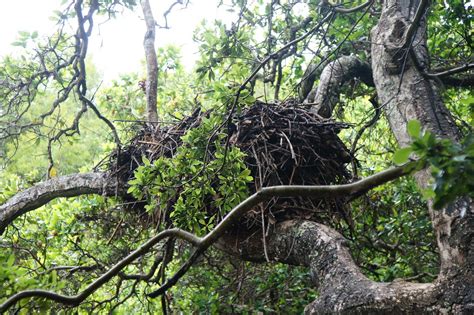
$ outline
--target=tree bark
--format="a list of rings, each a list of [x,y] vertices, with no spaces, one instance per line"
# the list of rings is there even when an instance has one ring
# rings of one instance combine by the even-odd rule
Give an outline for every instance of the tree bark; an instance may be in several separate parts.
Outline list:
[[[429,80],[420,73],[419,65],[428,67],[428,54],[426,48],[426,21],[421,20],[413,41],[419,44],[412,47],[403,48],[403,44],[411,39],[405,38],[407,30],[410,26],[409,20],[416,14],[419,0],[414,2],[390,0],[384,3],[382,14],[378,24],[372,31],[372,64],[373,74],[378,96],[390,124],[392,130],[400,146],[406,146],[411,141],[406,129],[406,124],[409,120],[418,119],[425,128],[438,136],[448,138],[454,141],[459,140],[460,134],[449,112],[443,103],[435,82]],[[474,225],[473,220],[474,214],[471,200],[459,200],[454,204],[450,205],[444,209],[437,211],[430,204],[429,209],[440,251],[441,267],[441,277],[448,276],[452,271],[455,275],[461,270],[466,268],[470,270],[472,281],[473,249],[472,241]],[[429,182],[429,169],[415,174],[418,183],[423,189]],[[400,49],[406,49],[404,54],[399,53]],[[407,60],[400,60],[400,54]],[[406,65],[400,69],[400,63]]]
[[[155,22],[149,1],[147,0],[141,0],[142,9],[147,28],[143,43],[145,52],[147,70],[146,91],[147,113],[148,120],[152,125],[158,123],[157,106],[157,95],[158,73],[157,55],[155,49]]]
[[[76,174],[54,178],[40,183],[17,194],[11,198],[5,203],[0,206],[0,235],[4,233],[5,228],[16,218],[32,210],[39,208],[55,198],[64,197],[72,197],[87,194],[95,194],[111,196],[123,191],[123,187],[119,187],[115,177],[111,177],[106,173],[87,173],[83,174]]]
[[[355,56],[343,56],[328,64],[323,70],[320,77],[320,81],[318,87],[311,92],[306,98],[306,102],[313,104],[313,110],[314,110],[323,117],[327,118],[331,116],[334,108],[339,101],[340,89],[344,83],[354,78],[358,78],[367,85],[373,86],[372,71],[369,64],[361,60]]]
[[[341,235],[327,226],[308,221],[289,221],[278,224],[266,240],[264,248],[260,233],[253,234],[235,231],[226,235],[220,242],[221,249],[248,260],[261,262],[265,261],[265,253],[271,260],[291,264],[309,266],[313,280],[320,293],[319,298],[306,307],[306,313],[315,314],[341,313],[346,314],[430,314],[434,313],[453,314],[474,314],[474,212],[471,200],[461,199],[443,209],[435,210],[429,202],[429,210],[440,253],[440,275],[433,284],[420,284],[397,281],[390,283],[376,283],[366,278],[353,261]],[[381,19],[372,31],[372,63],[373,79],[381,106],[384,110],[394,134],[401,147],[412,142],[406,130],[407,121],[414,119],[419,120],[425,128],[438,136],[457,141],[461,138],[458,129],[443,102],[435,82],[423,74],[428,67],[428,53],[426,47],[426,25],[424,17],[427,1],[388,0],[383,2]],[[340,86],[356,74],[351,70],[361,66],[354,57],[347,57],[328,65],[321,76],[314,102],[319,113],[329,118],[338,99]],[[421,188],[427,187],[430,179],[429,169],[414,175]]]
[[[331,313],[354,314],[428,314],[437,309],[436,305],[440,287],[434,284],[409,283],[402,281],[397,281],[390,283],[378,283],[370,280],[364,276],[353,260],[346,245],[346,241],[337,231],[324,225],[309,221],[300,221],[292,220],[277,224],[270,232],[264,249],[259,233],[243,233],[236,231],[229,233],[221,239],[218,248],[228,253],[239,256],[247,260],[257,262],[265,262],[265,248],[272,261],[310,267],[312,280],[319,292],[319,298],[305,308],[305,314],[327,314]]]

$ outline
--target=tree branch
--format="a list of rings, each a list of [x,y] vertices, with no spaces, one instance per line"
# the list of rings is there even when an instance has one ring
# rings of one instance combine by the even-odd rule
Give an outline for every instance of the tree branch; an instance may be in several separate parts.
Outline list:
[[[407,30],[403,38],[404,38],[403,48],[408,48],[412,45],[413,39],[420,25],[420,21],[424,16],[429,5],[429,1],[427,0],[421,0],[416,10],[415,16],[413,20]]]
[[[116,193],[117,181],[115,177],[109,177],[107,173],[86,173],[84,174],[76,174],[58,177],[42,182],[17,194],[0,206],[0,235],[4,233],[5,228],[16,218],[30,211],[40,207],[52,200],[61,197],[72,197],[87,194],[97,194],[111,196]]]
[[[246,199],[238,205],[210,232],[205,236],[188,261],[182,265],[178,272],[159,288],[155,291],[149,294],[150,297],[157,297],[173,286],[189,269],[200,255],[203,252],[212,245],[242,217],[246,213],[262,202],[267,201],[274,197],[306,197],[319,198],[358,195],[375,187],[410,173],[418,162],[409,162],[405,165],[387,170],[350,184],[327,186],[317,186],[287,185],[267,187],[262,189]]]
[[[264,188],[254,194],[235,207],[215,228],[204,237],[200,238],[186,231],[179,229],[171,229],[163,231],[113,266],[112,268],[88,286],[82,293],[72,296],[68,296],[45,290],[26,290],[13,295],[0,306],[0,312],[6,310],[21,299],[32,297],[43,297],[61,303],[69,305],[77,305],[117,274],[126,266],[147,252],[162,239],[170,237],[177,237],[190,243],[195,246],[195,250],[188,261],[180,268],[178,272],[157,290],[149,294],[150,297],[156,297],[162,294],[176,283],[189,269],[201,254],[217,241],[221,237],[246,213],[262,202],[269,200],[274,197],[306,197],[319,198],[356,195],[375,187],[408,174],[418,165],[418,160],[401,166],[386,170],[356,182],[342,185],[326,186],[274,186]],[[68,191],[63,189],[64,193]]]
[[[283,263],[310,267],[311,277],[319,292],[319,298],[305,308],[305,313],[314,314],[325,314],[342,313],[349,310],[354,314],[377,314],[381,312],[392,313],[403,313],[408,310],[426,310],[426,304],[436,299],[434,294],[436,286],[432,284],[409,283],[401,281],[390,283],[377,283],[364,276],[352,258],[347,246],[347,242],[341,234],[331,228],[319,223],[308,221],[291,220],[277,224],[267,238],[267,251],[272,260]],[[246,235],[225,235],[231,242],[225,239],[219,243],[219,248],[224,251],[250,261],[265,262],[263,243],[260,236],[256,233],[250,236]],[[396,298],[401,296],[407,299]]]
[[[58,302],[63,304],[75,306],[79,304],[112,278],[118,274],[126,266],[133,262],[137,258],[147,253],[152,247],[165,238],[176,237],[184,240],[194,245],[200,244],[201,239],[188,232],[178,229],[170,229],[162,232],[155,236],[116,264],[100,277],[87,286],[81,293],[73,296],[63,295],[51,291],[41,290],[26,290],[15,294],[9,298],[2,304],[0,306],[0,313],[4,312],[9,308],[22,299],[34,297],[44,298]]]
[[[339,100],[340,89],[346,81],[350,80],[356,77],[360,79],[366,84],[370,86],[374,86],[372,75],[372,71],[370,65],[362,61],[355,56],[343,56],[332,62],[327,65],[322,72],[320,78],[318,88],[308,95],[306,102],[313,105],[316,112],[325,118],[330,117],[334,108]]]
[[[430,77],[436,77],[441,78],[455,74],[467,71],[471,69],[474,69],[474,63],[466,63],[466,64],[456,67],[448,69],[438,70],[435,69],[435,73],[427,73],[426,75]]]
[[[334,10],[334,11],[338,13],[345,14],[356,12],[362,10],[368,6],[373,4],[374,2],[374,0],[370,0],[357,6],[350,8],[345,8],[338,5],[337,6],[330,4],[328,0],[325,0],[321,2],[323,4],[331,6]]]

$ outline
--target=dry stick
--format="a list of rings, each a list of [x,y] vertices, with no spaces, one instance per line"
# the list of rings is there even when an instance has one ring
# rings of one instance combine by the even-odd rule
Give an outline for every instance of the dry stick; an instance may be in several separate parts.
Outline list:
[[[325,22],[334,15],[331,13],[324,17],[321,21],[307,32],[301,36],[291,41],[286,44],[281,48],[275,52],[269,55],[255,68],[247,79],[242,83],[237,91],[234,99],[229,113],[223,123],[214,129],[210,136],[205,149],[206,155],[203,161],[207,161],[207,153],[211,145],[212,140],[216,135],[226,124],[230,123],[232,116],[236,109],[239,101],[241,92],[246,88],[247,84],[249,84],[263,67],[272,59],[279,55],[278,54],[287,49],[291,46],[305,39],[313,33],[317,31]],[[226,162],[228,149],[230,142],[230,137],[227,137],[227,140],[225,146],[223,162],[221,166],[217,171],[218,172],[224,167]],[[205,170],[206,164],[205,162],[200,171],[180,186],[193,180],[199,176]]]
[[[270,54],[255,68],[251,74],[240,86],[236,93],[234,100],[227,118],[223,123],[217,130],[226,124],[230,123],[231,118],[237,107],[240,98],[240,94],[253,79],[258,73],[268,62],[276,57],[283,51],[305,39],[315,32],[328,20],[332,18],[333,13],[329,13],[316,25],[307,32],[299,37],[289,42],[275,52]],[[229,143],[230,137],[227,137],[227,140],[225,146],[223,162],[221,168],[223,168],[226,162],[227,157],[227,153],[230,142]]]

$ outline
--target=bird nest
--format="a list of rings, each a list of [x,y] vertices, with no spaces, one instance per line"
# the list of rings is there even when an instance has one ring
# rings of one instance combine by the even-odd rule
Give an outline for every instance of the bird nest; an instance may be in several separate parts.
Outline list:
[[[254,180],[248,186],[250,194],[264,187],[279,185],[320,185],[341,184],[347,182],[350,176],[346,166],[353,158],[337,134],[348,125],[323,118],[310,110],[309,106],[290,102],[271,104],[258,102],[242,110],[240,114],[232,116],[232,122],[228,126],[228,140],[222,140],[246,153],[245,162]],[[177,149],[182,143],[181,137],[189,130],[199,126],[204,118],[212,113],[196,111],[176,124],[154,131],[144,128],[121,153],[118,162],[115,155],[111,158],[109,166],[118,165],[118,174],[124,181],[133,178],[133,172],[145,156],[151,161],[161,157],[173,157]],[[291,218],[303,218],[325,223],[335,226],[341,219],[348,220],[345,209],[345,201],[340,199],[320,199],[319,198],[274,198],[249,212],[242,220],[248,227],[261,222],[263,216],[268,223],[273,223]],[[206,209],[211,213],[217,209]],[[214,150],[210,145],[209,150]]]

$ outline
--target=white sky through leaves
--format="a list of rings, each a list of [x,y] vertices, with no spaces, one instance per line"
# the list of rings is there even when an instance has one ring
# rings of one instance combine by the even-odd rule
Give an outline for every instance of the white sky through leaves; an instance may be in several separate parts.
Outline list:
[[[106,82],[117,77],[121,73],[125,73],[133,71],[139,71],[142,67],[142,62],[144,55],[142,43],[146,25],[142,19],[141,9],[138,5],[134,13],[127,10],[116,19],[101,23],[97,17],[89,49],[89,55],[98,69],[102,74]],[[53,15],[53,11],[61,8],[61,0],[15,0],[13,1],[2,1],[2,6],[0,12],[0,58],[11,53],[16,54],[20,48],[10,45],[18,36],[18,31],[38,32],[40,36],[49,36],[55,29],[55,22],[49,18]],[[172,43],[181,48],[181,53],[185,66],[190,69],[197,57],[197,46],[192,40],[192,34],[197,25],[205,18],[210,22],[217,18],[231,20],[224,8],[217,9],[217,0],[193,0],[185,10],[176,5],[168,18],[169,29],[157,29],[156,42],[156,47],[162,47]],[[150,4],[154,10],[154,14],[159,24],[164,24],[162,15],[173,1],[150,0]]]

